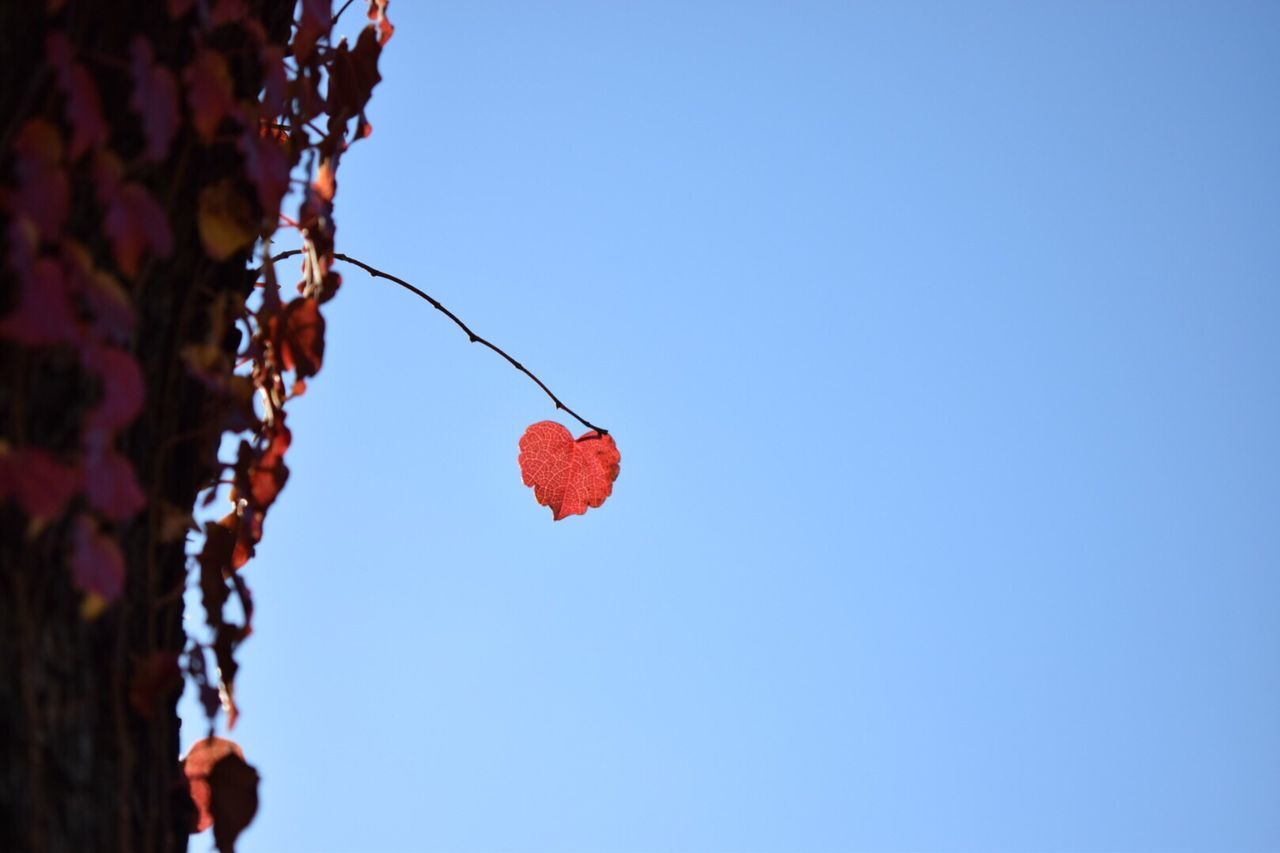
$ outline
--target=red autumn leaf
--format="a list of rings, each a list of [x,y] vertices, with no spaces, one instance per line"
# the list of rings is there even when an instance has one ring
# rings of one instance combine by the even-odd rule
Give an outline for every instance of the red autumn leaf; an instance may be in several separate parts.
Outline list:
[[[279,314],[271,320],[272,330],[278,342],[284,369],[296,371],[298,378],[303,379],[316,374],[321,369],[324,351],[325,322],[316,300],[300,297],[290,302],[283,311],[283,331],[279,330]]]
[[[258,509],[265,510],[273,504],[286,483],[289,471],[284,462],[284,457],[290,447],[292,438],[291,431],[281,423],[273,432],[267,446],[255,463],[251,465],[248,472],[249,486],[249,495]]]
[[[334,165],[331,158],[325,158],[320,164],[316,172],[316,176],[312,184],[312,188],[317,196],[325,202],[332,202],[336,193],[336,181]]]
[[[261,541],[263,534],[264,513],[252,507],[246,507],[241,514],[232,513],[219,520],[218,525],[232,531],[236,537],[230,564],[231,571],[239,570],[254,556],[257,544]]]
[[[70,157],[75,160],[91,149],[99,148],[107,144],[108,128],[103,117],[100,95],[92,77],[84,66],[74,61],[70,44],[61,32],[53,32],[46,38],[46,55],[53,68],[60,88],[66,100],[66,115],[73,132],[70,147]]]
[[[104,229],[111,241],[115,260],[121,271],[131,278],[138,273],[142,259],[149,252],[159,256],[167,256],[173,249],[172,234],[165,210],[142,185],[122,180],[122,165],[113,155],[99,156],[95,168],[96,189],[99,201],[106,210]]]
[[[235,756],[243,760],[243,751],[237,743],[227,739],[211,736],[194,744],[183,761],[183,771],[188,781],[191,797],[198,810],[196,826],[191,831],[200,833],[214,824],[214,815],[212,809],[212,791],[209,778],[215,767],[221,760],[229,756]]]
[[[59,462],[48,451],[38,448],[22,448],[10,451],[4,443],[0,441],[0,500],[12,496],[19,506],[30,518],[50,520],[60,517],[71,499],[81,488],[80,472]]]
[[[13,311],[0,319],[0,337],[30,346],[78,342],[81,336],[63,268],[51,259],[41,257],[20,274],[19,300]]]
[[[197,206],[197,224],[202,243],[207,253],[217,261],[226,261],[237,253],[248,250],[257,238],[260,224],[255,216],[250,198],[245,195],[234,180],[222,179],[203,188],[199,194]]]
[[[104,451],[95,451],[86,458],[84,467],[85,491],[90,505],[110,521],[124,521],[134,516],[146,504],[146,497],[138,482],[133,467],[127,459],[111,448]]]
[[[206,142],[212,139],[223,119],[235,109],[232,79],[224,57],[216,51],[202,47],[184,73],[192,119],[198,133]]]
[[[140,366],[135,358],[126,351],[110,346],[86,347],[81,357],[86,367],[101,376],[103,395],[97,405],[88,415],[86,426],[90,432],[111,432],[129,425],[141,411],[145,393],[145,383]]]
[[[543,421],[531,425],[521,438],[519,459],[524,485],[534,487],[537,502],[551,508],[556,521],[573,514],[584,514],[589,507],[599,507],[611,495],[613,484],[619,473],[620,454],[611,435],[601,436],[593,430],[585,433],[575,441],[567,428],[557,422]]]
[[[249,127],[240,137],[239,146],[244,157],[246,173],[256,188],[263,213],[268,219],[274,220],[279,213],[281,201],[288,188],[290,172],[290,162],[286,135],[283,141],[276,134],[264,134],[260,128]]]
[[[125,572],[123,555],[115,540],[99,531],[95,523],[88,516],[82,515],[77,518],[71,562],[73,579],[77,587],[84,591],[95,594],[109,602],[117,599],[123,590]]]
[[[70,197],[70,185],[63,166],[64,150],[61,134],[54,125],[42,118],[33,118],[24,123],[13,143],[14,165],[14,176],[17,187],[12,203],[13,212],[27,216],[44,236],[51,237],[59,233],[69,213]]]
[[[131,680],[130,693],[130,703],[137,712],[145,718],[150,719],[154,717],[161,699],[172,695],[182,688],[182,677],[178,655],[173,652],[152,652],[137,668]]]
[[[145,157],[155,161],[163,160],[176,134],[179,123],[177,82],[172,72],[162,65],[156,64],[151,44],[140,34],[132,40],[130,69],[133,85],[130,106],[141,116],[146,144]]]

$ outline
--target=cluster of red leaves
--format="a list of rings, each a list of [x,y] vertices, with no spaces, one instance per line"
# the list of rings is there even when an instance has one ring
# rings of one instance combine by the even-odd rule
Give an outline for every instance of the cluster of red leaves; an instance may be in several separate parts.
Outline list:
[[[231,513],[207,527],[198,563],[211,644],[193,643],[184,660],[212,721],[221,707],[235,725],[235,649],[251,633],[252,599],[238,571],[251,557],[263,534],[264,519],[289,477],[285,457],[292,441],[284,409],[323,364],[325,323],[320,308],[341,286],[334,262],[336,172],[350,143],[372,133],[365,111],[377,82],[380,53],[395,30],[386,16],[387,0],[368,0],[368,22],[353,45],[332,36],[333,0],[301,0],[290,44],[274,43],[245,0],[167,0],[170,23],[190,33],[196,48],[181,65],[168,58],[172,52],[140,35],[105,66],[72,43],[65,4],[51,0],[45,53],[55,106],[17,126],[4,155],[7,171],[0,179],[0,256],[16,284],[13,298],[0,308],[0,343],[28,351],[69,353],[94,386],[75,446],[43,446],[36,437],[0,443],[0,501],[14,503],[36,529],[67,521],[70,576],[85,594],[83,612],[93,618],[122,595],[127,576],[119,537],[149,500],[121,448],[121,435],[141,414],[147,386],[133,349],[136,320],[130,289],[152,262],[173,253],[172,210],[139,176],[155,165],[176,163],[182,130],[189,127],[199,145],[229,147],[240,157],[240,174],[213,178],[198,193],[196,220],[202,250],[219,263],[262,247],[261,299],[250,303],[225,293],[213,305],[206,342],[184,349],[184,366],[226,404],[227,417],[210,428],[244,434],[236,459],[223,463],[233,483]],[[256,776],[236,751],[186,765],[214,793],[201,802],[201,828],[212,820],[219,848],[228,849],[253,812],[244,797],[218,794],[220,773],[226,791],[242,791]],[[159,653],[136,665],[129,701],[145,717],[173,690],[178,657]],[[306,253],[296,297],[284,299],[267,247],[283,219],[297,229]],[[129,109],[138,122],[135,140],[115,147],[97,76],[127,73]],[[95,247],[69,236],[71,219],[88,217],[101,229]],[[280,210],[296,172],[306,176],[295,219],[285,220]],[[249,327],[247,343],[233,360],[223,348],[227,330],[237,323]],[[261,85],[257,92],[237,91],[234,72],[248,64]],[[233,594],[245,618],[237,624],[223,614]],[[218,665],[215,675],[204,660],[209,647]],[[185,513],[176,534],[185,534]]]
[[[251,196],[242,195],[240,182],[224,180],[212,183],[199,193],[198,226],[205,249],[213,258],[227,258],[255,243],[262,247],[261,298],[255,306],[222,306],[223,316],[211,318],[209,343],[188,352],[188,367],[214,391],[227,395],[233,416],[225,427],[251,434],[240,441],[235,460],[224,463],[231,482],[232,512],[205,527],[205,541],[199,557],[201,589],[217,667],[219,697],[233,728],[238,715],[235,693],[236,649],[251,634],[252,601],[239,570],[251,559],[263,535],[265,520],[290,475],[285,459],[292,442],[285,406],[323,366],[325,322],[319,307],[336,293],[342,279],[333,270],[335,172],[351,141],[366,136],[365,110],[378,79],[377,63],[391,28],[385,17],[386,0],[369,2],[370,23],[361,33],[354,49],[331,40],[332,6],[329,0],[303,0],[289,53],[294,67],[285,64],[285,52],[246,28],[260,62],[264,84],[258,101],[238,102],[231,96],[226,58],[213,49],[201,50],[184,73],[189,106],[200,137],[233,132]],[[267,247],[281,220],[296,229],[306,252],[295,297],[285,300]],[[252,332],[237,361],[251,368],[248,374],[236,372],[215,345],[229,322],[243,322]],[[311,171],[293,220],[283,216],[280,208],[295,170],[301,168]],[[212,718],[217,713],[211,680],[202,661],[189,668]],[[240,624],[226,619],[222,610],[234,593],[245,616]],[[203,648],[188,657],[203,657]]]

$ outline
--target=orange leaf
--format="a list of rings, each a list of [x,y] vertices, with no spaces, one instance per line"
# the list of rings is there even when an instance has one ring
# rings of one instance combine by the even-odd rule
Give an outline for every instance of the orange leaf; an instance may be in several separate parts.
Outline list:
[[[153,718],[161,699],[179,692],[182,686],[182,677],[177,654],[157,651],[150,654],[135,670],[130,687],[130,703],[139,714],[148,719]]]
[[[95,267],[89,253],[82,245],[71,239],[65,239],[61,245],[62,263],[69,289],[84,299],[94,316],[94,326],[104,337],[120,342],[127,341],[132,333],[136,320],[130,296],[113,276]]]

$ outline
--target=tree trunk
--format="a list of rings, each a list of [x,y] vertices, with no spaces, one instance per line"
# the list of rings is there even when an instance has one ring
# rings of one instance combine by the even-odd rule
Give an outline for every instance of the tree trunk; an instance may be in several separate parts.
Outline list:
[[[97,268],[113,271],[133,306],[134,324],[120,346],[137,359],[146,383],[142,412],[113,438],[114,446],[131,464],[146,504],[129,519],[102,521],[101,531],[124,553],[124,594],[104,608],[73,581],[72,563],[87,497],[77,492],[54,518],[34,518],[17,497],[13,481],[0,497],[0,851],[184,851],[195,814],[179,764],[178,685],[156,677],[155,664],[181,656],[187,643],[182,620],[188,560],[181,520],[189,517],[199,492],[219,476],[217,454],[227,407],[183,362],[186,347],[212,343],[233,359],[242,334],[227,319],[228,295],[242,301],[252,289],[247,248],[219,263],[203,250],[196,217],[199,189],[223,174],[239,179],[245,167],[232,137],[199,139],[190,119],[183,74],[200,44],[235,57],[238,30],[207,26],[208,2],[181,12],[182,3],[159,0],[87,0],[65,3],[16,0],[0,4],[0,226],[8,236],[14,219],[10,189],[19,178],[12,146],[26,120],[42,115],[71,138],[74,128],[45,40],[51,31],[65,33],[76,61],[93,75],[108,130],[106,146],[125,164],[127,179],[143,186],[163,205],[172,234],[172,251],[145,260],[132,276],[123,271],[104,232],[104,212],[94,201],[89,157],[67,162],[71,203],[62,234],[88,250]],[[25,345],[10,338],[0,342],[0,453],[39,447],[73,468],[85,457],[86,416],[108,391],[72,345]],[[179,128],[163,159],[140,158],[145,142],[139,114],[132,105],[131,46],[140,35],[179,82]],[[249,0],[249,11],[274,43],[288,43],[293,0]],[[13,313],[21,297],[10,237],[4,236],[0,277],[0,317]],[[256,62],[228,62],[238,99],[257,99],[261,82]]]

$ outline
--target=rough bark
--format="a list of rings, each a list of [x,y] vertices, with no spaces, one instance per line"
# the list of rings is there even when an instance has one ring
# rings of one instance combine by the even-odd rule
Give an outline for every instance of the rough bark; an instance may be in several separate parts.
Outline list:
[[[146,509],[116,530],[127,564],[124,596],[94,620],[81,615],[83,594],[72,585],[68,562],[72,539],[71,512],[48,524],[32,524],[12,502],[0,501],[0,851],[185,851],[193,810],[179,766],[179,723],[174,692],[149,719],[130,704],[129,689],[138,666],[155,652],[182,653],[186,642],[181,615],[189,562],[182,539],[163,541],[169,508],[190,511],[200,490],[216,477],[222,406],[182,365],[182,348],[205,339],[220,295],[250,292],[245,253],[218,264],[202,251],[195,218],[197,189],[211,178],[243,168],[230,143],[200,144],[186,121],[165,162],[147,166],[135,176],[166,205],[176,248],[168,258],[149,261],[135,278],[125,281],[138,315],[131,349],[143,367],[147,390],[144,410],[119,443],[147,495]],[[193,28],[172,23],[163,1],[83,0],[51,17],[41,1],[0,3],[0,149],[6,152],[16,129],[29,115],[61,116],[61,100],[43,55],[46,30],[61,26],[100,87],[113,148],[126,156],[142,146],[137,115],[129,108],[129,42],[141,32],[168,66],[182,70],[195,50]],[[0,341],[0,438],[9,443],[74,452],[84,414],[101,393],[96,380],[78,368],[75,357],[58,347],[27,348]],[[77,191],[67,232],[109,264],[98,211]],[[247,3],[275,42],[287,42],[293,0],[260,0]],[[256,97],[259,82],[252,62],[233,70],[238,94]],[[17,284],[5,264],[0,271],[0,314],[13,307]],[[233,355],[241,334],[230,326],[220,344]],[[5,152],[0,167],[7,177],[13,166]]]

